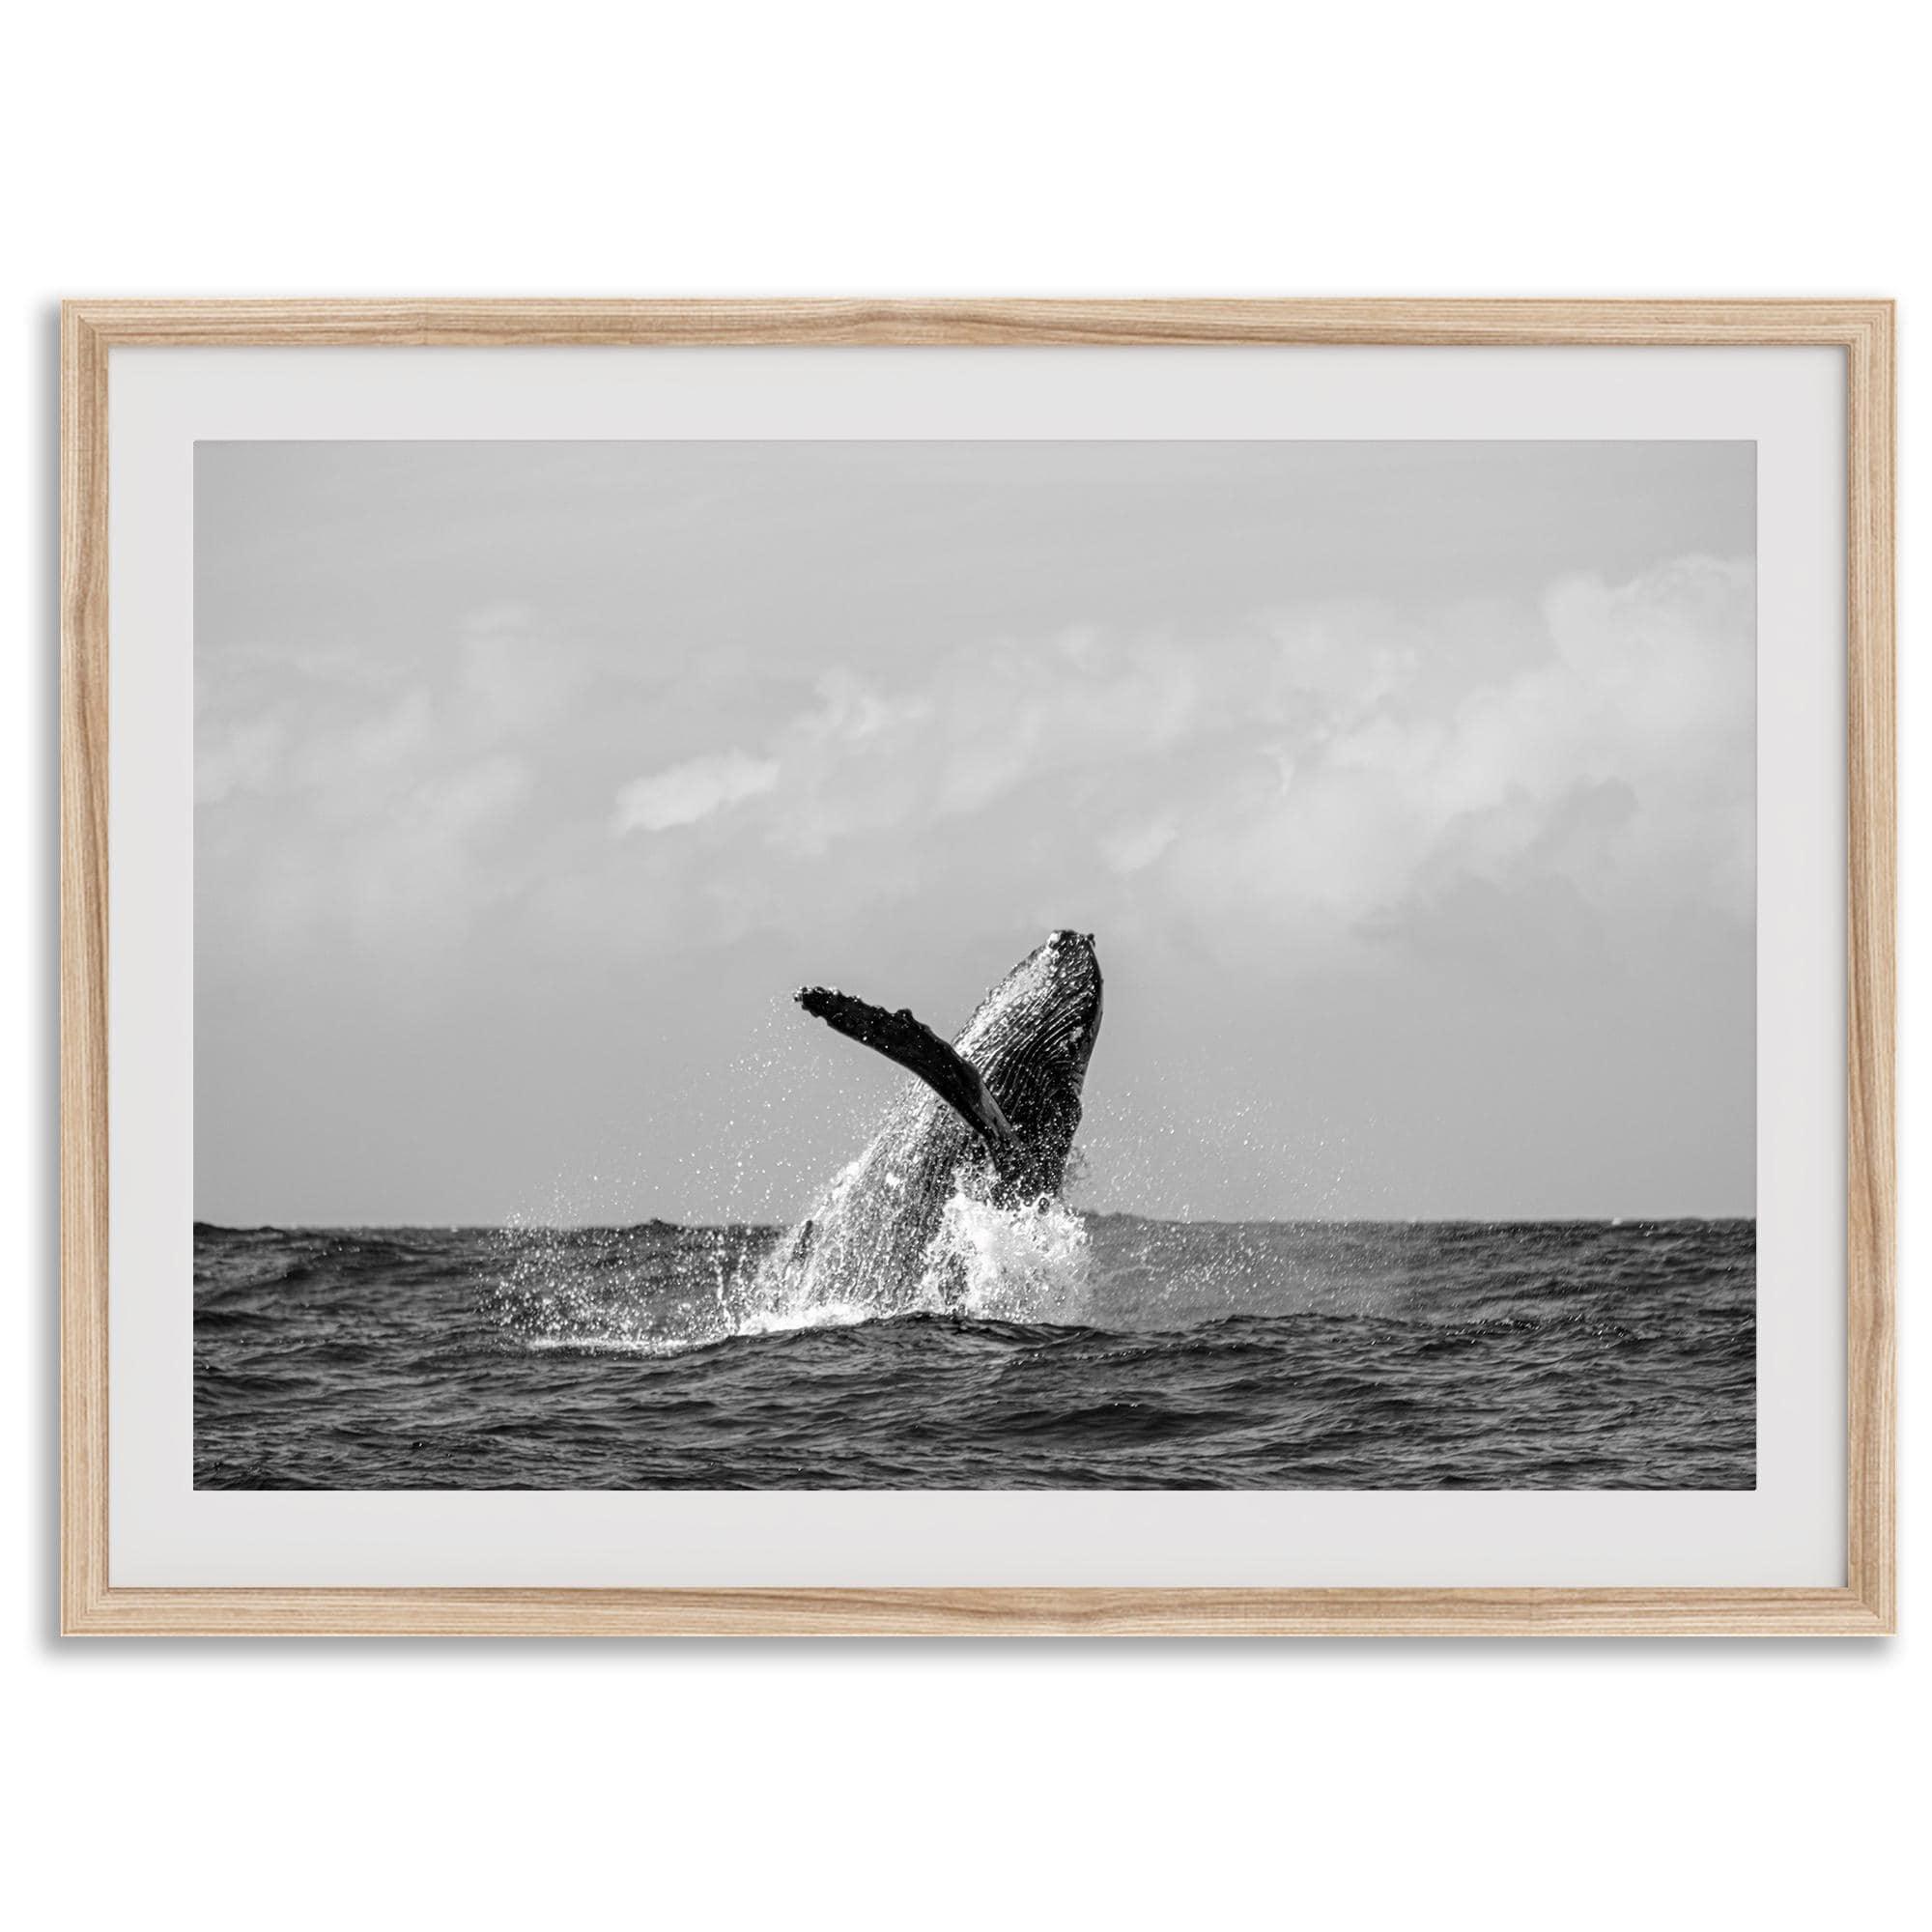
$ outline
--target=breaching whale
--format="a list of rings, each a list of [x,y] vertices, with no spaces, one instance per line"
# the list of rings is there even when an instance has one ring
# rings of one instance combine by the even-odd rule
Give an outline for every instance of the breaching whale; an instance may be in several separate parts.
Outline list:
[[[890,1011],[830,987],[804,987],[794,997],[802,1008],[845,1036],[885,1055],[917,1078],[895,1100],[873,1140],[777,1250],[776,1264],[792,1291],[890,1304],[908,1299],[943,1266],[930,1253],[950,1198],[961,1188],[1001,1208],[1020,1207],[1058,1196],[1081,1115],[1081,1094],[1102,1013],[1102,980],[1092,934],[1057,930],[986,994],[967,1025],[951,1045],[907,1010]]]

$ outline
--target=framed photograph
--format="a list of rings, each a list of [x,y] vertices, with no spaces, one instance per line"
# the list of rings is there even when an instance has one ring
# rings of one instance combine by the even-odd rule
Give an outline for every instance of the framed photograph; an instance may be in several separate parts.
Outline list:
[[[1881,1634],[1893,1629],[1893,330],[1888,301],[72,301],[63,339],[63,1626],[74,1634]]]

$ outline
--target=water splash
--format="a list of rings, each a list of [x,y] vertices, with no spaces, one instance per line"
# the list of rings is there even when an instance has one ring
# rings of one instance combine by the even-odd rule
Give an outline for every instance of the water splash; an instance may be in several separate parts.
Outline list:
[[[981,1192],[986,1177],[962,1167],[927,1245],[908,1256],[898,1244],[891,1217],[851,1217],[843,1211],[848,1195],[867,1170],[870,1150],[834,1178],[805,1220],[767,1258],[752,1286],[740,1332],[773,1332],[922,1314],[961,1314],[980,1319],[1070,1324],[1078,1321],[1086,1282],[1087,1236],[1083,1224],[1063,1201],[1045,1200],[1016,1207],[996,1204]]]
[[[653,1221],[622,1230],[514,1224],[495,1233],[497,1272],[492,1306],[498,1328],[527,1348],[668,1354],[708,1345],[736,1331],[731,1307],[732,1284],[749,1269],[770,1239],[770,1231],[752,1228],[685,1229]]]
[[[863,1166],[856,1160],[825,1188],[805,1224],[777,1239],[771,1228],[685,1229],[660,1222],[630,1229],[569,1229],[525,1224],[500,1231],[495,1314],[499,1327],[525,1347],[663,1354],[683,1352],[738,1336],[770,1335],[918,1315],[960,1314],[974,1319],[1080,1326],[1087,1316],[1090,1251],[1087,1230],[1079,1217],[1059,1199],[1001,1207],[975,1191],[975,1178],[961,1172],[930,1241],[909,1270],[884,1238],[854,1232],[838,1208]]]
[[[921,1281],[922,1295],[941,1295],[957,1283],[957,1310],[974,1318],[1081,1326],[1088,1307],[1091,1251],[1086,1226],[1062,1200],[1047,1199],[1012,1208],[978,1198],[961,1185],[947,1202]]]

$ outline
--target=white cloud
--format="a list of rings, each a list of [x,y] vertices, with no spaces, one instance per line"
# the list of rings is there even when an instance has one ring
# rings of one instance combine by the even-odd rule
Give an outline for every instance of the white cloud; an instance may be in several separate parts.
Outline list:
[[[1179,827],[1173,814],[1163,814],[1155,818],[1126,823],[1101,838],[1100,849],[1109,868],[1120,875],[1140,871],[1156,862],[1175,840]]]
[[[592,669],[585,653],[557,639],[527,608],[508,603],[472,613],[463,625],[458,649],[457,695],[469,713],[469,728],[486,739],[528,737],[564,723]]]
[[[338,890],[361,931],[388,945],[430,939],[458,940],[478,906],[500,895],[510,881],[489,862],[490,846],[527,800],[532,781],[528,767],[518,757],[497,754],[418,780],[394,802],[381,840],[347,845]]]
[[[1293,962],[1399,930],[1470,881],[1505,892],[1549,880],[1605,913],[1696,901],[1747,918],[1754,892],[1754,575],[1750,564],[1689,557],[1620,585],[1579,577],[1489,616],[1357,601],[1266,611],[1208,635],[1094,627],[931,657],[907,648],[902,677],[829,668],[787,713],[781,685],[753,694],[768,725],[752,723],[743,680],[718,690],[701,661],[680,684],[614,686],[546,641],[526,612],[480,617],[411,680],[306,682],[296,697],[213,684],[198,737],[206,863],[228,873],[223,903],[260,908],[288,939],[305,925],[346,921],[384,944],[412,924],[446,940],[490,905],[523,896],[545,946],[620,951],[730,938],[757,927],[813,935],[926,905],[1158,936]],[[679,757],[728,717],[742,742]],[[656,766],[623,777],[637,743],[661,747]]]
[[[754,753],[696,761],[623,793],[623,811],[687,824],[730,803],[751,803],[728,846],[734,891],[769,918],[811,920],[829,897],[842,907],[901,895],[942,876],[1029,904],[1079,886],[1092,918],[1179,919],[1221,935],[1292,937],[1304,952],[1398,920],[1469,879],[1499,887],[1550,877],[1605,910],[1700,900],[1747,917],[1753,894],[1754,572],[1749,564],[1691,556],[1617,586],[1584,576],[1552,585],[1533,611],[1513,612],[1507,650],[1470,648],[1468,611],[1418,617],[1367,601],[1265,613],[1218,637],[1108,636],[1091,630],[957,654],[895,691],[838,672]],[[865,841],[865,856],[823,865],[850,841]]]
[[[195,798],[198,805],[215,805],[238,793],[265,789],[274,778],[289,738],[288,719],[277,711],[235,720],[198,722],[195,765]]]
[[[402,657],[258,642],[197,666],[197,862],[225,921],[246,920],[256,945],[305,952],[321,928],[339,927],[356,945],[377,953],[461,943],[480,909],[516,891],[526,871],[526,826],[539,773],[528,744],[561,722],[577,680],[526,612],[507,608],[483,612]]]
[[[641,830],[655,833],[694,825],[719,811],[771,790],[778,784],[781,768],[775,760],[754,758],[739,750],[696,758],[627,784],[618,794],[611,829],[619,835]]]
[[[1415,702],[1416,654],[1406,676],[1366,653],[1355,689],[1330,683],[1330,705],[1271,750],[1291,778],[1264,803],[1222,786],[1173,858],[1177,885],[1200,913],[1248,906],[1261,921],[1343,931],[1426,904],[1467,879],[1504,887],[1535,877],[1558,878],[1587,901],[1610,910],[1698,901],[1747,917],[1754,897],[1754,571],[1750,564],[1689,557],[1618,587],[1582,577],[1553,586],[1542,602],[1543,655],[1463,692],[1447,708]]]

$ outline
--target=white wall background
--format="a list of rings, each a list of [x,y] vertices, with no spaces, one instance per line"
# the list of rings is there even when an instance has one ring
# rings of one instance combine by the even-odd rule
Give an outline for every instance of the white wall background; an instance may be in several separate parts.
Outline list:
[[[1905,984],[1926,954],[1927,694],[1916,663],[1918,458],[1932,442],[1918,365],[1932,291],[1925,245],[1922,71],[1905,6],[1490,5],[1321,9],[1040,5],[473,9],[346,0],[325,10],[102,4],[21,15],[8,34],[5,542],[16,633],[5,715],[10,902],[22,903],[4,1081],[14,1238],[5,1710],[9,1890],[22,1923],[100,1926],[185,1917],[201,1926],[841,1921],[1763,1924],[1903,1918],[1922,1895],[1923,1763],[1932,1654],[1915,1562],[1927,1459],[1911,1404],[1919,1323],[1906,1310],[1905,1636],[1888,1645],[942,1647],[56,1644],[53,1629],[54,301],[61,293],[1894,293],[1904,302]],[[1923,1177],[1918,1127],[1932,1049],[1909,991],[1903,1038],[1905,1188]],[[1928,1218],[1907,1208],[1905,1299],[1924,1278]]]

